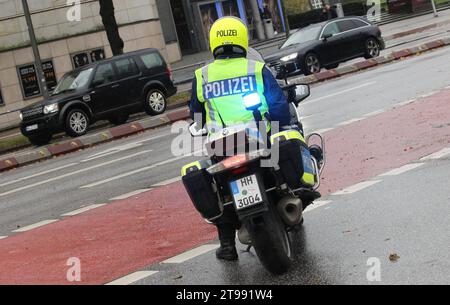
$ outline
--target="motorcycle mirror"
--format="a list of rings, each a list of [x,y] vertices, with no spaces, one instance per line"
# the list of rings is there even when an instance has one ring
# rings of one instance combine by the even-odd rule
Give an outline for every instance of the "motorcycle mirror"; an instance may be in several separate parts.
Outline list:
[[[299,103],[305,99],[310,96],[310,86],[306,84],[300,84],[295,86],[295,99],[297,103]]]
[[[191,136],[195,137],[206,136],[208,133],[206,129],[204,128],[199,130],[197,122],[192,122],[189,128],[189,133],[190,131]]]
[[[284,79],[286,84],[288,83],[287,80],[287,78],[288,74],[284,65],[281,65],[277,72],[277,78],[280,79]]]

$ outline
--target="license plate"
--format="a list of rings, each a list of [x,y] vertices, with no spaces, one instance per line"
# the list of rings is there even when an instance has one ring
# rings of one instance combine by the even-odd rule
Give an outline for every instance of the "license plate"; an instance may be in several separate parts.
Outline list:
[[[38,125],[36,124],[32,125],[26,127],[26,131],[31,131],[36,130],[38,129]]]
[[[262,202],[261,190],[260,190],[256,176],[257,175],[251,175],[232,182],[231,183],[231,189],[233,194],[235,206],[236,206],[237,210],[243,209],[260,203]]]

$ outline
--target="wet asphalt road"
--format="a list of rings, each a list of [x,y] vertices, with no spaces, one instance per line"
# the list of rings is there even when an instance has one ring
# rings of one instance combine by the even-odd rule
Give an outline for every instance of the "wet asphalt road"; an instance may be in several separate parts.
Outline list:
[[[346,283],[366,283],[367,259],[372,256],[381,259],[382,283],[449,283],[448,252],[448,202],[450,195],[448,184],[449,160],[430,162],[416,170],[400,176],[388,178],[370,188],[353,195],[333,198],[333,204],[312,211],[306,215],[305,230],[296,237],[299,256],[292,272],[285,276],[276,278],[267,275],[251,253],[243,253],[238,264],[217,263],[212,254],[203,255],[179,266],[156,265],[161,272],[147,279],[141,283],[237,284],[248,283],[283,284]],[[169,151],[175,135],[166,127],[0,174],[0,237],[13,235],[12,230],[47,219],[53,219],[64,213],[89,204],[101,204],[116,196],[136,190],[148,188],[157,183],[178,176],[181,166],[197,158],[193,157],[176,159]],[[450,77],[446,63],[450,62],[450,54],[446,47],[426,54],[313,86],[311,96],[299,108],[307,132],[336,127],[340,123],[380,110],[385,111],[399,103],[431,93],[450,85]],[[401,257],[396,264],[387,260],[392,251]],[[100,184],[86,188],[81,187],[100,182]]]
[[[240,252],[238,262],[222,262],[216,260],[213,252],[207,253],[180,264],[159,264],[150,266],[146,269],[160,272],[134,284],[202,285],[219,284],[229,285],[242,284],[272,285],[285,284],[294,285],[337,284],[450,284],[450,235],[447,234],[450,229],[448,218],[450,214],[450,193],[448,178],[450,170],[450,157],[439,160],[428,161],[421,167],[397,176],[373,178],[382,181],[369,188],[350,195],[331,195],[320,200],[332,200],[330,204],[315,209],[306,213],[303,230],[293,236],[295,247],[296,259],[289,273],[281,276],[273,276],[267,273],[259,262],[253,249],[249,253]],[[379,260],[380,266],[380,281],[369,281],[366,274],[373,265],[369,259]],[[394,262],[389,259],[390,254],[396,254],[400,257]],[[244,246],[239,245],[240,251],[246,250]]]
[[[10,235],[12,230],[46,219],[52,219],[68,211],[90,204],[101,204],[116,196],[136,190],[148,188],[159,182],[179,176],[181,166],[197,158],[193,157],[177,159],[170,152],[172,141],[177,135],[171,133],[170,126],[109,143],[0,174],[0,235]],[[299,112],[304,117],[302,121],[307,132],[336,127],[338,124],[378,110],[386,110],[397,104],[441,89],[450,84],[450,76],[447,68],[442,63],[450,63],[450,54],[446,47],[423,55],[316,85],[312,87],[312,95],[299,106]],[[111,178],[115,179],[90,188],[79,188],[87,185]],[[133,173],[147,167],[162,162],[166,163],[151,169]],[[118,175],[132,174],[118,179]]]

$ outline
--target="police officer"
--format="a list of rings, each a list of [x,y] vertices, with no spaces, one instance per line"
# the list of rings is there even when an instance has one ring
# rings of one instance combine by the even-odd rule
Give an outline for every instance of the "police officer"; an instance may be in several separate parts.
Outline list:
[[[215,61],[196,71],[192,86],[192,98],[190,104],[191,118],[196,119],[200,113],[203,122],[197,122],[198,126],[203,126],[205,122],[210,134],[225,127],[253,121],[254,117],[252,111],[246,110],[243,101],[243,96],[248,92],[257,92],[262,103],[260,111],[263,118],[270,117],[271,122],[278,121],[280,128],[290,125],[290,114],[289,107],[284,94],[273,75],[263,62],[256,61],[246,58],[249,47],[247,26],[241,20],[235,17],[224,17],[217,20],[210,29],[210,46]],[[238,258],[235,243],[235,235],[239,225],[236,215],[232,209],[225,209],[223,216],[215,223],[217,227],[220,241],[220,247],[216,253],[217,258],[232,261]]]

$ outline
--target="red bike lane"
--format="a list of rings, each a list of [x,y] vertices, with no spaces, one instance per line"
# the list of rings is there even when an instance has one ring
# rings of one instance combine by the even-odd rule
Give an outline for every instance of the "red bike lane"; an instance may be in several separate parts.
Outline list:
[[[148,266],[215,239],[216,235],[214,227],[207,224],[198,216],[180,182],[144,193],[132,198],[115,202],[108,205],[71,218],[67,218],[40,228],[0,240],[0,284],[71,284],[66,276],[70,266],[65,265],[69,258],[76,257],[81,261],[81,281],[74,284],[103,284]],[[341,126],[326,133],[327,163],[320,190],[324,196],[336,191],[421,158],[450,145],[450,91],[446,90],[424,99],[345,126]]]

